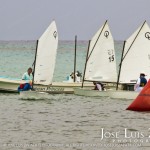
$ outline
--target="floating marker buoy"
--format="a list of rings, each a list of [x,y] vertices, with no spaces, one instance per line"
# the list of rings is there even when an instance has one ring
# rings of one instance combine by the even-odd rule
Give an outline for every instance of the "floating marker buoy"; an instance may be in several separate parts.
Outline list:
[[[139,111],[150,111],[150,79],[143,89],[139,94],[136,99],[132,102],[126,110]]]

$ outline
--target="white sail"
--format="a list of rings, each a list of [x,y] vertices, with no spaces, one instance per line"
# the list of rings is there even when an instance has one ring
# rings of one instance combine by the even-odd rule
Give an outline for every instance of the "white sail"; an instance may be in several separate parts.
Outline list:
[[[140,74],[140,73],[145,72],[145,73],[149,79],[150,75],[150,29],[147,23],[145,21],[144,24],[137,29],[133,35],[132,35],[127,39],[124,50],[124,55],[123,53],[124,58],[122,62],[120,77],[120,83],[135,83]]]
[[[107,20],[105,23],[98,31],[94,36],[91,41],[88,55],[88,59],[86,69],[85,76],[85,80],[93,81],[116,82],[117,80],[116,61],[115,55],[114,44],[113,38],[108,25]]]
[[[56,56],[57,52],[58,42],[58,36],[57,29],[55,21],[53,21],[47,29],[40,38],[38,42],[37,52],[35,65],[34,80],[34,84],[39,84],[48,85],[52,83],[53,76],[55,65]]]

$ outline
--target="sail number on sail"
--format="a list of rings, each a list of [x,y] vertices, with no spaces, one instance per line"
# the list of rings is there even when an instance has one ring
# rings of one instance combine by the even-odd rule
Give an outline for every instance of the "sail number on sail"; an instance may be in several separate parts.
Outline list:
[[[108,59],[109,57],[109,62],[113,62],[114,60],[114,50],[112,49],[110,50],[108,50],[108,57],[109,55]]]

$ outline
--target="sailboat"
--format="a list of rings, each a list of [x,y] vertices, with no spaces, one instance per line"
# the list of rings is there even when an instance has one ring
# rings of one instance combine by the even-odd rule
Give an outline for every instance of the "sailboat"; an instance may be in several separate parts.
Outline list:
[[[125,86],[126,85],[131,86],[133,87],[137,80],[137,79],[142,72],[144,71],[147,76],[147,79],[149,79],[150,75],[150,29],[148,25],[145,20],[145,22],[124,42],[124,47],[122,53],[122,57],[121,59],[119,72],[118,79],[118,84]],[[110,97],[112,98],[131,99],[135,99],[136,97],[139,93],[134,91],[120,90],[122,91],[119,90],[115,91],[110,92]]]
[[[58,34],[56,24],[54,20],[49,26],[47,29],[37,41],[37,43],[35,55],[34,67],[33,82],[33,89],[35,89],[35,91],[24,91],[20,92],[21,99],[22,98],[28,99],[33,98],[41,98],[45,97],[47,91],[41,92],[38,91],[39,87],[35,85],[41,85],[48,86],[52,84],[52,82],[55,66],[56,57],[58,44]]]
[[[89,82],[98,81],[104,83],[116,83],[117,81],[116,61],[115,54],[114,45],[114,41],[108,25],[108,24],[107,20],[104,24],[97,32],[93,37],[91,41],[89,41],[89,44],[87,53],[85,66],[83,78],[83,83],[82,85],[84,85],[84,81],[91,81]],[[104,91],[98,91],[85,88],[81,87],[83,88],[77,88],[73,91],[76,95],[89,96],[108,96],[108,93]]]

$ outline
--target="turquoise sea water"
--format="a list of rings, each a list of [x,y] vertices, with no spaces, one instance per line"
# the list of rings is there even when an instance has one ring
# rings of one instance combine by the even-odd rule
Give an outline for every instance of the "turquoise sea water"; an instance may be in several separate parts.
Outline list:
[[[150,127],[149,122],[150,114],[146,112],[134,112],[125,110],[132,100],[122,100],[99,97],[83,97],[70,94],[68,95],[63,94],[57,95],[49,95],[49,99],[45,100],[31,101],[20,100],[18,94],[0,93],[0,150],[78,150],[129,150],[127,149],[136,150],[150,150]],[[10,41],[8,42],[0,42],[0,76],[7,76],[13,78],[21,78],[22,75],[26,70],[34,62],[35,45],[35,41]],[[63,81],[69,73],[73,71],[74,47],[74,42],[70,41],[61,41],[59,44],[56,66],[54,77],[54,81]],[[84,66],[87,46],[89,44],[85,41],[79,41],[77,49],[77,70],[82,71]],[[122,44],[124,43],[116,41],[115,44],[117,63],[118,66],[121,54]],[[102,130],[104,130],[104,134],[102,134]]]
[[[21,78],[23,73],[27,70],[28,67],[32,66],[34,59],[36,45],[36,41],[16,41],[2,42],[1,40],[0,45],[0,76],[5,76],[15,78]],[[54,75],[54,80],[52,81],[61,81],[66,80],[66,76],[68,76],[74,69],[74,41],[60,41],[59,43],[57,56],[56,61],[56,65]],[[84,41],[79,41],[77,45],[77,68],[75,68],[81,72],[83,72],[84,68],[86,53],[88,45],[88,42]],[[117,65],[119,63],[122,47],[122,42],[116,42],[115,47],[116,47],[116,51]]]

